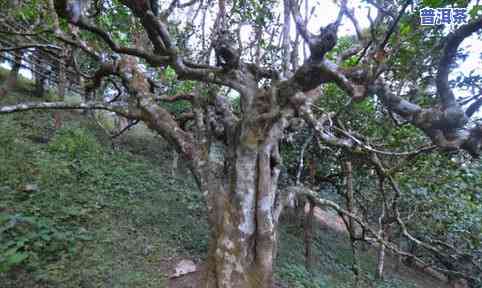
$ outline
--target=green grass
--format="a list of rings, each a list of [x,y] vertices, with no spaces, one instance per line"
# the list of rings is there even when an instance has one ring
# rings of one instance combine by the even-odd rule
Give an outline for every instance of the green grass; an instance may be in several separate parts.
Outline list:
[[[186,257],[202,260],[206,256],[208,233],[203,200],[192,179],[183,174],[182,179],[172,177],[170,171],[171,150],[155,135],[142,126],[130,132],[120,140],[122,144],[120,151],[112,151],[109,137],[94,122],[76,112],[62,114],[64,127],[58,131],[53,128],[53,115],[48,112],[25,112],[27,113],[0,116],[0,272],[0,287],[47,287],[52,288],[87,287],[166,287],[167,259],[174,257]],[[351,287],[351,251],[346,237],[327,230],[315,229],[313,273],[306,271],[304,267],[302,233],[300,225],[284,222],[280,230],[279,254],[275,269],[277,278],[291,287]],[[373,278],[375,259],[372,252],[361,252],[360,260],[363,272],[362,287],[412,287],[409,280],[400,281],[395,273],[386,283],[374,283]],[[2,103],[13,103],[23,99],[31,100],[25,93],[31,83],[23,79],[20,87],[11,93]],[[39,191],[24,192],[26,184],[35,184]]]
[[[0,258],[6,272],[0,273],[1,287],[27,287],[25,283],[42,283],[46,287],[163,287],[166,282],[161,259],[178,255],[203,255],[207,248],[207,230],[200,195],[191,182],[180,181],[171,177],[169,171],[157,161],[147,161],[145,157],[125,151],[115,152],[100,143],[107,142],[95,135],[103,135],[94,125],[75,114],[64,114],[64,128],[54,132],[52,125],[52,114],[28,112],[23,114],[3,115],[0,124],[0,189],[0,227],[2,234],[0,246],[2,252],[15,249],[17,254],[27,258],[18,263],[9,258]],[[157,137],[148,134],[149,140],[145,142],[167,152]],[[32,193],[21,191],[26,184],[35,184],[39,190]],[[131,139],[136,144],[141,140]]]
[[[353,287],[353,283],[354,277],[352,271],[352,263],[353,261],[351,247],[346,235],[340,234],[326,228],[315,227],[313,245],[313,250],[312,272],[308,272],[304,267],[304,258],[303,254],[304,248],[302,240],[303,231],[299,224],[288,223],[284,222],[280,230],[280,239],[279,254],[277,259],[276,272],[277,277],[283,280],[284,283],[288,283],[289,287],[318,288],[343,288]],[[399,288],[412,288],[417,287],[416,282],[406,278],[402,281],[399,275],[388,269],[385,282],[376,282],[374,279],[376,264],[376,259],[372,250],[366,249],[358,249],[358,261],[360,265],[361,273],[359,287],[373,287],[380,288],[384,287]],[[425,288],[426,286],[418,286]]]

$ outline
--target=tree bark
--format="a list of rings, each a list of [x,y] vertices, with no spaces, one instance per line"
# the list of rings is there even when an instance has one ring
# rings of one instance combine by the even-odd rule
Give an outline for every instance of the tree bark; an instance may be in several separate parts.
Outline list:
[[[379,224],[379,231],[378,231],[380,239],[386,240],[387,236],[388,225],[386,222],[386,214],[387,212],[385,195],[384,188],[384,178],[380,176],[379,181],[379,189],[381,196],[382,194],[383,199],[381,207],[382,208],[381,213],[378,220]],[[375,274],[377,280],[383,280],[384,276],[385,254],[385,245],[380,242],[379,246],[377,258],[377,263],[376,276]]]
[[[304,219],[303,227],[304,231],[305,261],[305,267],[307,271],[311,271],[312,267],[312,258],[313,260],[312,251],[313,228],[314,211],[315,207],[315,205],[311,201],[307,201],[308,209],[308,213],[305,214]]]
[[[222,177],[221,183],[215,184],[210,184],[208,194],[217,194],[209,199],[208,210],[210,214],[209,220],[212,227],[208,260],[208,269],[206,287],[213,288],[225,288],[272,287],[272,269],[275,235],[274,227],[268,214],[271,209],[269,195],[263,195],[266,190],[258,190],[258,183],[266,185],[263,173],[264,166],[266,161],[257,148],[243,145],[235,150],[235,158],[228,160],[226,176]],[[210,182],[218,182],[212,177]]]
[[[211,233],[211,241],[208,260],[209,272],[206,287],[213,288],[225,288],[272,287],[272,266],[274,257],[276,234],[271,212],[273,200],[269,185],[270,179],[266,179],[266,169],[271,175],[271,170],[266,165],[270,158],[254,147],[242,145],[236,149],[236,158],[228,161],[229,171],[221,181],[227,184],[220,184],[221,191],[217,191],[209,206],[211,227],[215,227]],[[212,189],[208,194],[214,194]]]
[[[359,264],[357,260],[356,233],[355,221],[351,218],[349,216],[345,223],[348,229],[350,240],[353,260],[352,261],[352,269],[354,276],[354,287],[358,287],[360,279],[360,271]],[[351,161],[344,161],[342,165],[345,176],[346,187],[345,196],[347,211],[351,213],[355,213],[354,203],[353,186],[353,169]]]
[[[277,248],[277,227],[279,214],[275,212],[277,197],[277,184],[280,169],[278,143],[287,124],[287,120],[281,119],[274,123],[266,123],[260,126],[255,116],[243,119],[233,134],[229,136],[228,144],[222,144],[224,157],[220,159],[205,152],[208,156],[208,167],[202,169],[201,189],[207,196],[208,212],[211,231],[211,235],[208,259],[208,265],[204,287],[209,288],[259,288],[269,288],[273,286],[273,266]]]
[[[379,280],[383,280],[384,276],[384,272],[385,256],[385,245],[381,244],[379,246],[377,260],[377,264],[376,279]],[[383,239],[385,239],[385,235],[384,231],[382,231],[381,230],[380,235]]]

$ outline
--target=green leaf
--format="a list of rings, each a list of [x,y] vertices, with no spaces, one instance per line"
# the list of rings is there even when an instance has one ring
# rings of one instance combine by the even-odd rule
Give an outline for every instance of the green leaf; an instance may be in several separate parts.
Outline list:
[[[8,250],[4,253],[0,259],[0,272],[6,272],[10,270],[13,267],[21,263],[28,258],[29,254],[24,252],[18,252],[16,247]]]

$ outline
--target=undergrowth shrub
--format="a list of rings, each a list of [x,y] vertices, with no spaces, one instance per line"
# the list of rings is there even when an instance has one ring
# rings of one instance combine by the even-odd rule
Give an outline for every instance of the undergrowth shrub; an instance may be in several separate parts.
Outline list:
[[[15,131],[13,123],[13,122],[11,118],[12,117],[4,116],[0,122],[0,145],[2,145],[3,149],[5,149],[9,147],[14,141],[15,137]]]
[[[7,272],[16,266],[26,262],[29,267],[41,266],[49,261],[58,259],[63,253],[75,251],[75,240],[86,238],[80,234],[75,235],[72,231],[65,230],[58,227],[47,218],[34,216],[28,216],[20,213],[16,214],[5,213],[0,213],[0,252],[0,272]]]
[[[373,287],[378,288],[417,288],[417,286],[412,283],[405,281],[407,280],[403,280],[396,278],[392,278],[394,279],[388,279],[382,282],[377,283],[377,285]]]
[[[29,181],[33,178],[34,170],[33,159],[35,158],[36,152],[28,141],[26,141],[17,135],[17,131],[18,127],[13,120],[12,115],[7,115],[0,122],[0,188],[5,187],[14,187],[23,182]]]
[[[290,287],[299,288],[327,288],[329,287],[324,279],[317,277],[313,277],[305,268],[302,264],[285,264],[280,267],[279,274],[283,280],[290,282]]]
[[[85,215],[76,211],[87,211],[80,193],[75,193],[78,182],[73,164],[79,159],[85,158],[92,159],[92,156],[100,154],[101,148],[97,143],[95,137],[84,129],[71,127],[58,130],[57,134],[47,146],[30,141],[25,135],[37,134],[42,132],[32,122],[28,121],[28,115],[23,114],[24,117],[16,120],[14,116],[7,115],[0,124],[0,273],[5,273],[18,266],[34,271],[40,270],[47,264],[75,252],[75,243],[79,240],[88,240],[86,234],[80,230],[78,222],[85,220]],[[27,184],[37,188],[32,191],[24,190]],[[47,121],[37,124],[46,126]],[[23,123],[30,124],[24,127]],[[56,152],[51,154],[47,152]]]
[[[60,129],[50,143],[48,148],[50,152],[55,152],[62,153],[73,159],[74,159],[86,156],[94,156],[99,154],[101,147],[97,142],[95,136],[88,131],[82,128],[74,127],[66,127],[61,129]]]

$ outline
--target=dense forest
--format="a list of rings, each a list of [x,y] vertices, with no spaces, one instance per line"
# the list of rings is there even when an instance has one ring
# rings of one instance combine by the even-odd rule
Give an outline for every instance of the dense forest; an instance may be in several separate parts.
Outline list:
[[[0,0],[0,288],[21,287],[184,287],[227,288],[309,287],[482,288],[482,57],[482,7],[477,0],[115,0]]]

